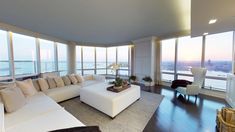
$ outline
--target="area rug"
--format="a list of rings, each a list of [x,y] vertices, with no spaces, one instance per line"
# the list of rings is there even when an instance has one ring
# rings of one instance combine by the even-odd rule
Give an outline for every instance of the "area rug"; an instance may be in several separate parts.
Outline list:
[[[74,116],[83,123],[88,126],[98,125],[100,128],[102,132],[142,132],[145,127],[153,114],[162,101],[163,97],[162,95],[152,93],[143,91],[141,91],[141,99],[137,101],[130,106],[119,114],[113,119],[99,111],[87,105],[88,104],[81,103],[79,98],[75,98],[61,103],[59,104],[63,107]]]

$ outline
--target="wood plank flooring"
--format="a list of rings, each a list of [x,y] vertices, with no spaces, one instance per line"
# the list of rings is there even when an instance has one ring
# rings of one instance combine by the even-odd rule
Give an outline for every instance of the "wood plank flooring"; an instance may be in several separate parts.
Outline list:
[[[195,97],[190,97],[189,101],[185,101],[178,93],[176,98],[174,95],[174,91],[168,87],[163,86],[159,86],[149,87],[141,86],[142,90],[146,91],[160,94],[165,96],[163,100],[158,108],[146,126],[144,130],[144,132],[214,132],[216,131],[215,127],[216,125],[215,121],[216,115],[216,110],[219,109],[224,106],[228,106],[228,105],[225,101],[225,100],[207,96],[201,95],[199,95],[199,96],[196,103],[195,102]]]

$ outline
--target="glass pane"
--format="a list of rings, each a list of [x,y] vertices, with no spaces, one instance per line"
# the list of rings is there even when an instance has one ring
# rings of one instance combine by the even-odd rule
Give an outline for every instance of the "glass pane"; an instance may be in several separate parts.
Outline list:
[[[36,41],[34,37],[27,36],[15,33],[14,32],[12,37],[13,43],[13,48],[15,71],[15,75],[35,74],[37,72],[36,53]]]
[[[215,34],[206,36],[205,59],[205,66],[207,69],[207,76],[223,77],[225,78],[227,74],[232,72],[232,57],[233,39],[233,32],[224,32],[226,33]],[[216,85],[218,84],[214,84],[212,85]]]
[[[54,47],[54,43],[55,42],[46,40],[40,39],[39,38],[40,44],[40,51],[41,67],[41,72],[48,72],[55,71],[55,56]]]
[[[178,79],[188,80],[189,81],[193,82],[193,77],[186,76],[178,75]]]
[[[58,56],[58,70],[61,71],[63,71],[66,75],[67,73],[68,68],[67,55],[67,45],[66,44],[58,43],[57,42]]]
[[[107,74],[114,75],[116,75],[115,71],[111,70],[112,69],[107,69]]]
[[[80,70],[76,70],[76,74],[78,74],[82,75],[82,71]]]
[[[94,70],[84,70],[83,73],[84,71],[84,75],[90,75],[94,74]]]
[[[76,69],[81,69],[81,46],[76,46]]]
[[[226,89],[226,81],[225,80],[221,80],[209,79],[205,79],[205,88],[218,90],[225,91]]]
[[[68,74],[68,71],[63,71],[59,72],[60,76],[64,76]]]
[[[192,37],[189,36],[185,37],[180,37],[178,40],[178,56],[177,69],[177,73],[190,74],[191,74],[190,68],[193,67],[201,67],[201,63],[202,47],[202,37],[190,38]]]
[[[174,75],[170,74],[163,74],[162,72],[162,80],[171,82],[172,81],[174,80]]]
[[[83,47],[83,69],[94,69],[95,67],[95,51],[94,47]]]
[[[118,70],[118,75],[124,76],[128,76],[129,75],[128,72],[129,74],[128,70]]]
[[[8,50],[7,39],[7,32],[5,31],[0,30],[0,41],[1,39],[0,44],[0,76],[8,76],[10,75],[9,60]]]
[[[163,72],[167,72],[174,73],[174,67],[175,51],[175,39],[167,39],[169,40],[165,40],[161,41],[162,53],[161,71]]]
[[[102,48],[98,47],[96,49],[96,64],[97,62],[96,67],[99,68],[106,68],[106,48]]]
[[[106,73],[106,69],[97,69],[96,72],[96,74],[100,74],[105,75]]]
[[[108,63],[107,61],[108,65],[109,66],[114,63],[116,63],[116,47],[110,47],[108,48],[107,49],[107,59]],[[108,73],[109,73],[109,72],[108,71]]]
[[[118,64],[122,65],[120,67],[120,69],[128,69],[129,66],[128,65],[129,49],[129,46],[121,46],[117,48],[118,52]]]

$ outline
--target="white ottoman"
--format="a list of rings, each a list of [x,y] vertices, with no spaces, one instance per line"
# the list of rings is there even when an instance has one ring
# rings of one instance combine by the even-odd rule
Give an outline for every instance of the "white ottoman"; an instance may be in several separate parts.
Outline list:
[[[131,85],[131,87],[121,92],[117,93],[109,91],[106,90],[106,88],[111,85],[108,85],[105,81],[104,83],[100,83],[95,85],[92,85],[87,87],[81,88],[80,95],[80,100],[85,103],[108,115],[113,118],[122,111],[130,105],[140,98],[140,86],[135,85]]]

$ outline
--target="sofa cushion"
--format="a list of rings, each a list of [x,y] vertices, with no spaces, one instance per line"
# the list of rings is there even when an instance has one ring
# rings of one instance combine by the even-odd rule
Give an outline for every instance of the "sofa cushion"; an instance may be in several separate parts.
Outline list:
[[[74,74],[70,74],[72,75],[68,75],[69,79],[71,80],[72,84],[77,84],[78,82],[78,81]]]
[[[25,96],[32,96],[37,93],[37,91],[34,86],[32,80],[33,79],[26,79],[28,80],[20,81],[16,81],[17,88],[18,87],[19,87]]]
[[[83,76],[84,80],[94,80],[94,79],[93,75],[85,75]]]
[[[27,103],[20,109],[12,113],[7,113],[5,116],[5,124],[6,128],[8,128],[15,125],[20,124],[25,121],[30,120],[33,118],[37,117],[45,113],[55,110],[61,109],[61,107],[49,97],[47,96],[42,92],[39,92],[33,96],[27,97],[26,100]]]
[[[4,125],[5,127],[4,122],[5,122],[4,115],[4,107],[2,103],[0,101],[0,132],[5,132],[5,128]]]
[[[18,123],[8,127],[5,127],[7,132],[47,132],[56,130],[61,129],[69,128],[73,127],[84,126],[84,124],[75,118],[75,117],[65,110],[61,108],[61,109],[50,111],[36,115],[27,120],[20,120],[22,121]]]
[[[56,83],[56,86],[59,87],[64,87],[65,86],[64,82],[61,77],[58,77],[54,78],[54,79]]]
[[[77,79],[79,83],[83,83],[84,81],[84,80],[83,76],[76,74],[75,76]]]
[[[7,88],[0,90],[1,97],[5,108],[8,113],[13,112],[24,106],[26,104],[26,100],[25,97],[20,89],[21,88],[14,87],[16,88]]]
[[[49,88],[56,88],[56,83],[54,79],[55,78],[47,78],[47,83],[48,81]]]
[[[58,88],[53,89],[49,89],[46,91],[45,92],[46,96],[47,95],[57,102],[59,102],[75,97],[79,96],[80,92],[81,86],[77,85],[68,85],[70,86],[66,86]]]
[[[68,76],[63,76],[62,78],[63,80],[65,85],[68,86],[66,85],[71,85],[71,81]]]
[[[49,87],[49,86],[47,81],[43,78],[39,78],[38,81],[39,85],[41,90],[44,91],[50,88]]]
[[[40,86],[38,82],[38,79],[33,79],[32,81],[34,86],[37,91],[41,91]]]

